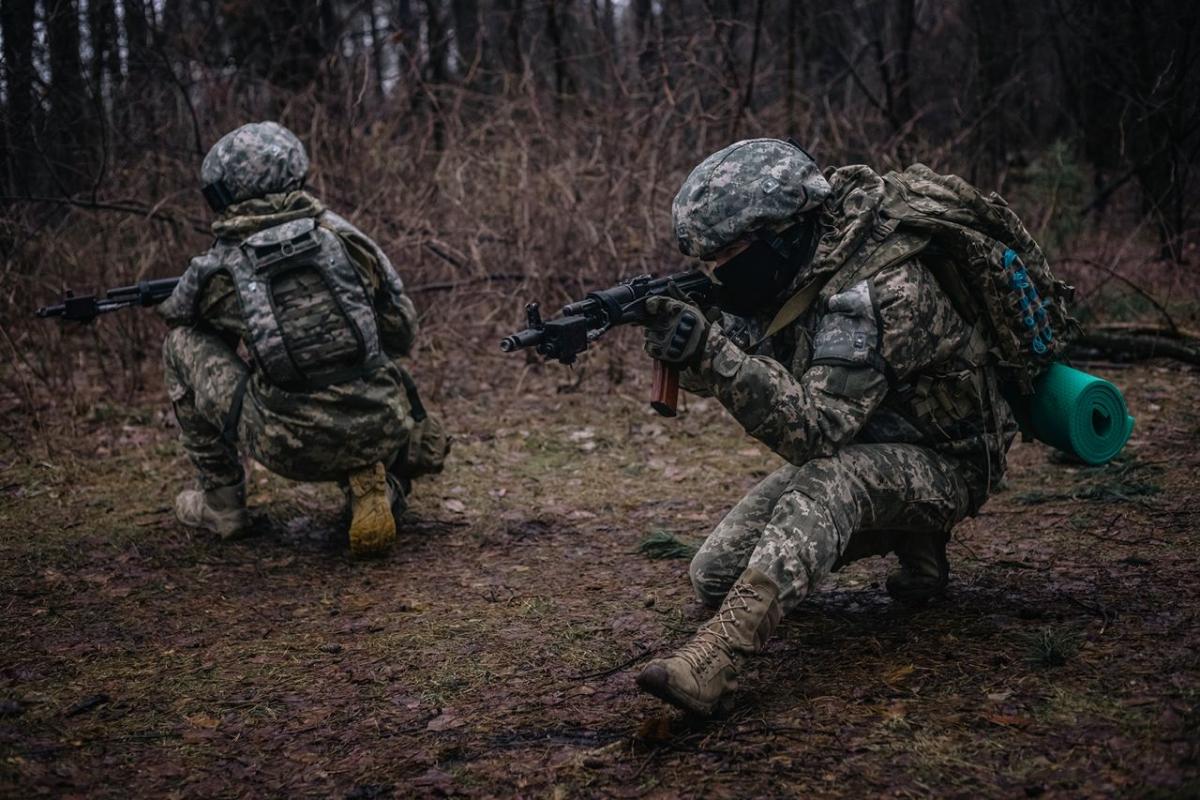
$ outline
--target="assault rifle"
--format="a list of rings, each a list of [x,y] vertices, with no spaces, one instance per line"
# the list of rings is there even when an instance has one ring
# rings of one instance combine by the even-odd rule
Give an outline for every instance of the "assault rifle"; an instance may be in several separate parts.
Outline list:
[[[109,290],[102,296],[91,295],[77,296],[70,290],[65,291],[62,303],[39,308],[35,313],[38,318],[60,317],[64,319],[84,323],[91,322],[99,315],[131,306],[152,306],[165,301],[172,293],[180,278],[166,278],[141,281],[135,285],[120,287]]]
[[[546,359],[553,359],[568,365],[574,363],[577,356],[612,328],[640,321],[644,315],[644,301],[649,297],[670,295],[672,285],[684,295],[704,306],[719,304],[716,296],[719,286],[702,270],[693,270],[657,278],[647,274],[623,281],[612,287],[588,293],[584,299],[572,302],[563,307],[558,318],[544,321],[541,316],[539,304],[533,301],[526,306],[527,328],[503,339],[499,348],[506,353],[532,347]],[[678,370],[655,359],[651,405],[660,414],[667,417],[676,415],[679,383]]]

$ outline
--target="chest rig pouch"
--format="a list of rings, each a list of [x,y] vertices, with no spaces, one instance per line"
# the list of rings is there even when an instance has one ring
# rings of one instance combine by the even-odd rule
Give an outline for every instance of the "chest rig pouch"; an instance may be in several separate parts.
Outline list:
[[[230,259],[229,267],[249,332],[247,344],[259,369],[272,384],[289,391],[306,391],[359,378],[384,363],[371,297],[336,234],[317,226],[315,218],[303,218],[262,230],[245,239],[238,248],[240,256]]]

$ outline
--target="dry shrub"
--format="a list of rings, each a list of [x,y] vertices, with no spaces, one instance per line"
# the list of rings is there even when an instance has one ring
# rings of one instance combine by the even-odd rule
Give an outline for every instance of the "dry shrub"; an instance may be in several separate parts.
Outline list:
[[[605,103],[555,96],[527,75],[485,94],[457,84],[396,92],[368,111],[347,80],[340,92],[281,94],[262,85],[232,82],[157,117],[158,127],[112,138],[101,181],[67,201],[11,203],[0,232],[5,253],[0,289],[3,409],[14,420],[55,408],[81,414],[98,394],[127,401],[158,386],[157,356],[161,325],[153,314],[122,312],[84,329],[30,319],[33,307],[53,301],[64,285],[85,291],[181,273],[189,257],[207,247],[207,211],[198,193],[199,133],[207,144],[242,122],[274,115],[299,133],[313,156],[312,191],[376,238],[390,255],[418,300],[427,334],[423,359],[436,363],[451,361],[459,374],[477,357],[494,353],[496,333],[521,324],[524,300],[539,296],[549,309],[596,286],[638,273],[670,271],[684,266],[670,235],[670,202],[681,181],[700,158],[736,137],[793,135],[830,164],[863,159],[881,168],[897,165],[902,146],[936,169],[966,170],[958,140],[924,141],[919,128],[894,129],[872,108],[833,107],[819,91],[749,110],[742,103],[741,88],[707,82],[712,70],[693,59],[668,79],[614,84]],[[1110,263],[1129,253],[1144,261],[1145,238],[1135,226],[1125,237],[1079,230],[1074,242],[1089,242],[1088,260]],[[1030,221],[1080,209],[1045,210],[1034,193],[1017,206]],[[767,69],[757,79],[766,85],[779,77]]]

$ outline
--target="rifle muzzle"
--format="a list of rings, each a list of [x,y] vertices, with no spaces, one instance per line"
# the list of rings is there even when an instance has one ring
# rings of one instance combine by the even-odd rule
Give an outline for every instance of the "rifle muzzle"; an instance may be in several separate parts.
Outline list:
[[[543,336],[543,331],[535,329],[526,329],[504,338],[500,343],[500,348],[503,352],[507,353],[530,347],[534,347],[541,343]]]

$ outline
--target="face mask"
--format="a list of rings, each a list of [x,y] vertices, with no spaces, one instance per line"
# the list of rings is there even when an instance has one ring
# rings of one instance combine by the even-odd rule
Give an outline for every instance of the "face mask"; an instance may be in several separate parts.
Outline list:
[[[720,307],[724,310],[738,316],[752,316],[777,303],[802,266],[811,259],[811,225],[801,223],[777,235],[769,234],[769,238],[757,238],[743,251],[714,270],[714,277],[722,286]],[[791,254],[790,258],[783,255],[780,249]]]

